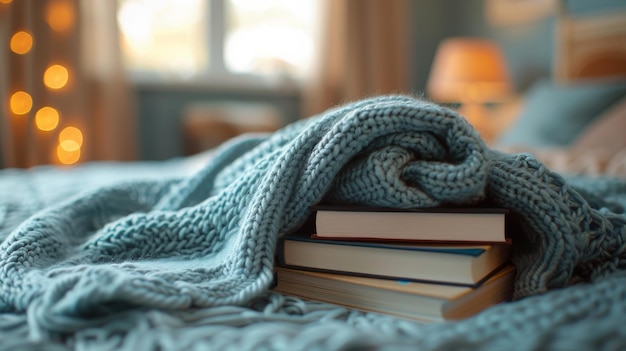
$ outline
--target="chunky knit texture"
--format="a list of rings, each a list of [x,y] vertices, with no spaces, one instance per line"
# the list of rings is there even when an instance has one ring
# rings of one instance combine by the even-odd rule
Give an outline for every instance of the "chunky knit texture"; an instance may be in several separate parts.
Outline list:
[[[0,349],[158,349],[162,350],[217,349],[260,349],[319,350],[363,348],[444,350],[473,349],[622,349],[626,347],[626,219],[622,210],[626,193],[626,181],[604,179],[567,181],[527,155],[502,154],[488,149],[470,125],[451,110],[406,96],[384,96],[352,103],[291,125],[269,136],[243,136],[221,146],[198,172],[189,175],[182,171],[186,160],[152,164],[90,165],[67,171],[45,168],[28,171],[6,170],[0,176]],[[511,209],[520,219],[522,231],[515,238],[513,259],[518,269],[514,302],[501,304],[465,321],[426,325],[282,296],[270,291],[276,238],[302,225],[312,206],[322,200],[404,208],[457,204],[472,205],[485,201]]]

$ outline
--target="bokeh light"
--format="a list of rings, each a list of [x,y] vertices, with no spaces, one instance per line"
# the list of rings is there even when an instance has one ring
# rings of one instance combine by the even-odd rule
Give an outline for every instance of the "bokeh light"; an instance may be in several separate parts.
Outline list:
[[[24,54],[28,53],[31,49],[33,44],[33,40],[32,36],[28,32],[22,31],[17,31],[11,38],[10,43],[10,47],[11,51],[17,54]]]
[[[71,126],[65,128],[60,132],[59,137],[59,147],[66,151],[71,152],[79,150],[82,145],[83,141],[83,135],[80,129]]]
[[[61,164],[68,165],[74,164],[78,162],[80,160],[81,152],[80,148],[70,151],[64,149],[61,143],[57,147],[56,151],[56,155],[58,160]]]
[[[12,0],[0,0],[0,3],[3,4],[8,4],[12,2]]]
[[[44,131],[51,131],[55,129],[58,125],[59,119],[59,114],[57,110],[51,107],[45,106],[47,107],[43,107],[36,112],[35,119],[35,123],[38,129]]]
[[[57,0],[50,2],[47,8],[46,15],[46,21],[52,29],[58,32],[65,32],[70,30],[74,27],[75,21],[75,9],[69,1],[65,0]]]
[[[10,98],[10,108],[11,112],[17,115],[22,115],[26,114],[31,111],[33,101],[31,96],[27,93],[23,91],[16,91]]]
[[[69,79],[69,74],[68,69],[61,65],[55,64],[48,67],[44,73],[44,78],[43,76],[44,83],[48,88],[53,89],[59,89],[64,87],[67,83]]]

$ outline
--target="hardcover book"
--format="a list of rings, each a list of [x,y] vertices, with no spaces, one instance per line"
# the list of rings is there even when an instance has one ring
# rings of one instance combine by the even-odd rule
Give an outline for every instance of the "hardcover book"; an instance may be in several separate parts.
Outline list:
[[[397,240],[420,241],[463,242],[498,243],[507,241],[506,232],[506,216],[509,210],[498,208],[484,208],[480,207],[458,208],[430,208],[410,210],[403,210],[380,208],[348,206],[317,206],[315,214],[315,235],[321,238],[343,240]]]
[[[452,284],[475,285],[482,281],[492,272],[507,262],[510,256],[511,244],[507,243],[486,245],[450,245],[398,243],[344,241],[313,239],[305,231],[281,237],[277,249],[278,264],[282,266],[307,270],[330,272],[383,278],[441,282]]]
[[[515,267],[508,264],[482,284],[476,287],[466,287],[381,279],[288,269],[281,267],[276,267],[276,284],[274,291],[311,300],[316,300],[362,310],[388,314],[404,318],[425,321],[457,320],[469,317],[493,305],[509,300],[512,296]]]

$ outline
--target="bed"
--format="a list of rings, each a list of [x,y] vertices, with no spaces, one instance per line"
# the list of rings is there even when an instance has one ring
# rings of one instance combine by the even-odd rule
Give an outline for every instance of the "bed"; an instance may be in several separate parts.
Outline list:
[[[198,349],[429,349],[556,349],[619,349],[625,347],[626,277],[624,270],[626,180],[603,178],[566,180],[527,154],[505,154],[489,149],[461,116],[443,107],[408,96],[385,96],[352,103],[291,125],[271,135],[246,135],[233,139],[216,150],[189,158],[154,163],[85,165],[69,170],[50,168],[1,171],[0,184],[2,195],[0,263],[0,332],[3,349],[141,349],[179,350]],[[467,320],[428,325],[280,295],[271,290],[275,238],[300,226],[311,206],[331,193],[341,201],[374,205],[393,198],[397,207],[430,206],[452,203],[469,205],[487,199],[522,215],[525,237],[514,245],[514,262],[518,269],[514,302],[501,304]],[[382,180],[374,165],[382,160],[389,166]],[[341,191],[357,183],[364,187],[360,194]]]
[[[543,350],[626,350],[626,179],[620,174],[605,175],[606,167],[594,174],[552,170],[530,152],[506,152],[486,145],[464,118],[451,109],[411,96],[378,96],[342,105],[269,134],[246,134],[233,139],[212,150],[194,156],[160,162],[94,163],[67,169],[40,167],[28,170],[7,169],[0,172],[0,350],[209,350],[463,350]],[[300,227],[313,206],[331,195],[334,201],[371,205],[392,204],[400,208],[455,204],[472,205],[486,201],[510,209],[520,217],[520,236],[514,242],[512,259],[517,268],[514,300],[494,306],[466,320],[427,324],[281,295],[271,290],[276,238]]]

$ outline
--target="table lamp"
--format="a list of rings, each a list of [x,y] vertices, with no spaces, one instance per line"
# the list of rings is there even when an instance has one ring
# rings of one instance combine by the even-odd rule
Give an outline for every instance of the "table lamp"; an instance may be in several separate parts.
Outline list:
[[[499,47],[491,41],[485,39],[471,38],[450,38],[441,42],[436,53],[427,86],[427,93],[433,99],[440,102],[448,102],[461,103],[458,112],[468,120],[479,132],[484,139],[488,141],[493,137],[484,103],[501,101],[511,93],[511,84],[504,57]]]

